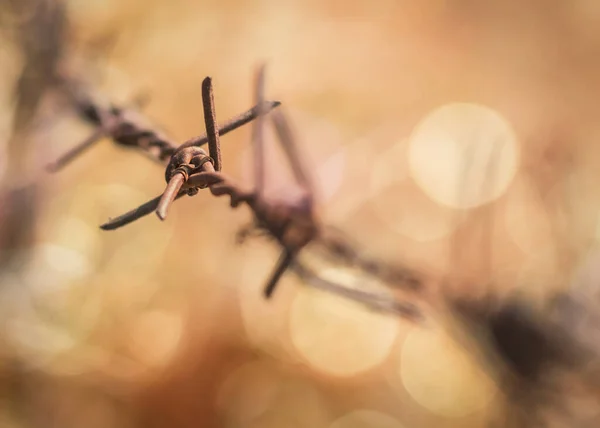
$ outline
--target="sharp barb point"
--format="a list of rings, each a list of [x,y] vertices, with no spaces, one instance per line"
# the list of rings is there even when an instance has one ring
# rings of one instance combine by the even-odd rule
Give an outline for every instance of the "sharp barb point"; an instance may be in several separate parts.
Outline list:
[[[156,210],[162,195],[156,197],[149,201],[130,211],[112,219],[100,226],[101,229],[106,231],[110,230],[114,230],[127,225],[151,213]],[[180,191],[177,195],[175,199],[178,199],[187,194],[185,191]]]
[[[185,176],[181,173],[175,173],[171,178],[168,183],[166,188],[160,199],[156,208],[156,213],[159,219],[164,221],[167,216],[169,208],[180,192],[181,188],[185,182]]]
[[[280,279],[285,272],[291,265],[295,257],[294,253],[285,249],[284,249],[271,276],[271,277],[264,290],[264,295],[266,299],[270,299]]]
[[[208,139],[209,153],[214,163],[214,167],[216,171],[220,171],[222,167],[220,144],[219,136],[220,132],[217,128],[216,121],[216,115],[212,80],[210,77],[206,77],[202,84],[202,94],[204,117],[205,126],[207,139]]]

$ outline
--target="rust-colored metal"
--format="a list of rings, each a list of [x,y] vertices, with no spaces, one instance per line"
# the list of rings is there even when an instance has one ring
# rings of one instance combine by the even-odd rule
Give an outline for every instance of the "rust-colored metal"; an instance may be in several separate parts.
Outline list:
[[[215,171],[211,164],[214,164],[214,159],[208,156],[202,148],[196,147],[188,147],[178,151],[172,156],[165,173],[165,178],[167,182],[167,186],[161,197],[156,210],[156,214],[161,220],[165,220],[170,206],[176,198],[182,188],[190,195],[195,195],[202,186],[189,186],[187,182],[190,175],[195,172],[208,171]],[[211,167],[207,167],[210,163]]]
[[[214,196],[229,196],[232,209],[245,203],[253,213],[255,228],[276,240],[282,249],[280,258],[264,288],[264,296],[269,299],[274,293],[281,277],[290,269],[302,278],[307,284],[360,302],[376,310],[391,312],[413,319],[419,318],[420,311],[413,303],[399,302],[389,297],[359,290],[354,290],[326,280],[302,264],[297,257],[300,251],[310,242],[318,242],[329,258],[360,268],[367,273],[380,277],[394,285],[413,291],[420,288],[420,280],[410,271],[389,266],[374,260],[364,258],[338,233],[334,238],[317,218],[314,209],[313,186],[301,160],[302,151],[298,146],[289,121],[279,109],[272,111],[280,103],[264,101],[264,66],[260,66],[255,79],[255,107],[217,128],[211,78],[204,79],[202,87],[203,108],[206,134],[193,138],[175,148],[171,140],[147,127],[136,126],[137,122],[124,120],[123,111],[116,108],[101,111],[94,105],[88,103],[83,110],[89,119],[103,129],[109,129],[108,135],[119,144],[135,147],[148,154],[150,148],[158,148],[153,157],[159,161],[169,158],[165,172],[166,188],[163,194],[120,216],[109,221],[100,227],[105,230],[113,230],[124,226],[154,211],[164,221],[173,202],[184,195],[196,194],[200,189],[208,188]],[[280,200],[271,200],[264,197],[265,172],[263,130],[267,119],[273,125],[296,181],[303,190],[303,195],[293,203]],[[221,171],[220,136],[254,119],[252,136],[255,184],[254,189],[244,189]],[[208,142],[208,155],[200,146]]]
[[[97,129],[88,138],[68,151],[46,167],[49,172],[58,172],[104,137],[111,138],[115,144],[137,150],[156,162],[163,164],[168,161],[167,172],[183,164],[181,156],[200,150],[206,154],[200,147],[208,143],[211,156],[210,161],[215,164],[217,170],[221,170],[220,137],[254,120],[260,110],[256,105],[243,113],[232,118],[219,126],[216,123],[212,82],[209,77],[204,80],[202,90],[205,113],[206,133],[188,140],[178,147],[170,137],[149,123],[147,118],[134,108],[125,108],[112,105],[104,106],[94,100],[84,86],[76,80],[63,76],[62,86],[81,117]],[[185,195],[194,195],[198,189],[188,188],[184,191],[179,190],[186,182],[180,177],[173,177],[174,181],[167,187],[165,196],[156,198],[125,214],[111,220],[100,227],[105,230],[115,230],[155,211],[161,220],[165,219],[170,205],[176,200]],[[267,101],[260,108],[269,111],[278,107],[281,103],[277,101]],[[213,169],[202,168],[203,162],[199,162],[197,171],[212,171]],[[170,174],[166,182],[172,180]]]
[[[63,154],[60,158],[53,162],[48,164],[46,168],[48,172],[57,172],[65,166],[75,159],[85,151],[94,145],[94,144],[107,135],[107,132],[104,128],[100,127],[91,134],[91,135],[79,144]]]
[[[213,90],[212,81],[211,77],[206,77],[202,84],[202,95],[204,115],[209,151],[211,157],[216,171],[221,171],[222,166],[220,147],[219,133],[216,129],[216,115]]]
[[[214,196],[229,196],[232,208],[245,204],[253,211],[255,227],[276,240],[283,250],[264,289],[264,296],[269,299],[276,289],[278,282],[287,270],[291,269],[310,285],[359,301],[375,309],[397,313],[405,317],[418,318],[420,312],[413,303],[398,302],[386,296],[382,296],[359,290],[353,290],[323,279],[298,261],[296,256],[308,243],[318,241],[330,258],[361,268],[369,274],[378,276],[413,291],[419,288],[420,282],[414,274],[405,269],[399,269],[359,256],[356,250],[338,234],[333,236],[321,225],[314,213],[312,184],[300,159],[301,150],[298,146],[288,120],[280,110],[269,112],[268,105],[263,101],[264,81],[264,67],[259,67],[255,81],[255,95],[256,113],[252,131],[252,141],[255,155],[254,159],[255,187],[251,190],[245,190],[226,175],[208,162],[200,164],[201,160],[207,158],[206,153],[195,147],[185,144],[175,150],[164,175],[168,185],[158,204],[154,203],[156,199],[147,203],[157,207],[157,215],[164,220],[171,202],[184,192],[208,187]],[[263,141],[264,118],[270,118],[296,180],[303,190],[303,196],[293,204],[282,201],[267,200],[263,195],[265,171]],[[214,106],[211,93],[210,80],[206,80],[203,89],[203,104],[205,108],[205,124],[207,131],[207,140],[214,141],[210,158],[219,154],[219,141],[216,137]],[[140,209],[136,209],[103,225],[103,229],[112,230],[136,219]]]
[[[263,129],[264,116],[265,112],[263,104],[265,66],[261,65],[255,77],[255,103],[258,108],[257,116],[252,131],[252,140],[254,156],[254,181],[255,191],[258,195],[262,194],[264,188],[265,176],[263,137],[262,133]]]
[[[159,201],[156,211],[157,216],[162,220],[166,220],[167,213],[170,206],[173,202],[180,191],[182,186],[185,184],[186,179],[184,174],[180,172],[176,172],[168,183],[166,188]]]
[[[55,172],[64,167],[96,142],[103,136],[109,137],[117,145],[133,148],[144,153],[154,160],[163,164],[169,160],[176,150],[188,147],[200,147],[210,142],[206,133],[196,137],[191,138],[178,147],[174,140],[163,132],[158,130],[156,126],[147,123],[151,122],[141,113],[133,108],[125,108],[112,105],[103,106],[94,100],[80,83],[65,79],[64,88],[79,114],[86,121],[97,128],[92,135],[48,166],[48,171]],[[259,109],[255,106],[218,126],[215,125],[217,138],[230,132],[250,122],[256,118]],[[275,101],[267,101],[264,108],[269,111],[279,106],[281,102]],[[213,142],[213,146],[218,146],[218,142]]]

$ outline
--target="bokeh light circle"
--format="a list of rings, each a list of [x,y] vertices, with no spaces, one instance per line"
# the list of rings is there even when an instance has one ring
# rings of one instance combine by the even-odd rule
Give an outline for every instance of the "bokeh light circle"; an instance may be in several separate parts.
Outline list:
[[[396,158],[401,156],[406,147],[402,144],[396,144],[394,148],[383,153],[378,160],[371,176],[370,191],[371,197],[369,201],[378,217],[388,225],[394,231],[413,240],[423,242],[441,239],[449,235],[458,225],[459,217],[456,210],[441,205],[432,200],[411,180],[405,179],[404,173],[395,167],[398,163]]]
[[[38,368],[47,368],[53,361],[67,353],[72,351],[78,344],[77,338],[69,331],[51,326],[46,323],[30,311],[29,313],[14,317],[7,322],[6,327],[7,338],[17,353],[25,363],[26,366]]]
[[[473,358],[453,340],[441,331],[436,329],[424,329],[415,327],[408,334],[403,344],[399,369],[399,373],[404,387],[413,399],[422,406],[431,412],[446,417],[462,417],[484,409],[495,396],[497,389],[491,378],[484,372]]]
[[[532,255],[538,252],[540,248],[548,248],[558,244],[554,241],[555,237],[551,217],[545,206],[541,197],[534,187],[525,183],[519,183],[508,196],[504,216],[504,223],[508,234],[519,248],[527,254]]]
[[[491,202],[503,194],[511,182],[517,171],[520,153],[516,137],[509,123],[495,111],[482,105],[463,103],[455,103],[442,106],[429,114],[417,125],[409,139],[409,167],[412,177],[429,197],[441,204],[456,208],[471,208]]]
[[[157,368],[166,366],[175,354],[180,344],[183,333],[183,322],[182,318],[179,314],[155,310],[141,314],[132,326],[130,348],[134,355],[135,359],[149,368]]]
[[[403,426],[398,420],[386,414],[373,410],[361,409],[359,410],[355,410],[335,420],[328,428],[402,428]]]
[[[392,146],[378,153],[373,163],[374,167],[372,168],[371,183],[372,188],[376,190],[387,187],[393,184],[405,181],[409,178],[408,167],[407,163],[408,143],[408,139],[401,139],[392,144]],[[364,145],[372,142],[370,141],[365,141]]]
[[[281,381],[273,366],[260,361],[252,361],[241,366],[230,373],[220,387],[217,397],[217,406],[224,415],[228,426],[244,426],[261,416],[271,408],[279,390]]]
[[[47,231],[48,237],[47,242],[64,246],[64,247],[79,251],[95,262],[98,253],[101,246],[100,234],[85,221],[78,217],[66,215],[57,218],[51,230]]]
[[[84,371],[89,364],[75,362],[77,353],[86,346],[87,339],[97,324],[102,314],[101,307],[88,290],[89,283],[85,280],[94,270],[93,264],[85,253],[53,243],[45,242],[32,247],[28,269],[15,279],[17,283],[10,298],[11,306],[8,316],[7,336],[17,353],[25,360],[27,365],[72,374]],[[60,362],[69,358],[73,363],[69,368]]]
[[[256,241],[248,241],[236,256],[235,262],[240,264],[240,268],[232,278],[232,282],[239,284],[237,288],[238,298],[245,334],[250,345],[278,359],[286,361],[296,360],[295,353],[289,341],[287,334],[287,321],[291,296],[299,286],[293,275],[287,274],[282,277],[278,285],[272,300],[265,300],[263,296],[263,289],[277,259],[277,252],[272,248]]]
[[[399,322],[396,318],[371,311],[359,304],[338,296],[313,289],[303,288],[298,291],[292,304],[290,316],[290,331],[292,342],[296,349],[313,368],[328,374],[341,377],[352,376],[373,368],[382,363],[389,354],[399,331]],[[344,271],[331,269],[320,272],[321,276],[334,282],[352,287],[354,278]]]
[[[41,294],[60,289],[66,289],[75,281],[83,279],[93,271],[94,266],[84,253],[63,246],[50,243],[44,243],[35,247],[33,252],[34,256],[29,269],[24,276],[25,282],[30,286],[32,290]]]
[[[370,192],[371,197],[369,201],[378,217],[398,233],[411,239],[422,242],[440,239],[451,233],[458,226],[456,211],[440,205],[433,201],[409,178],[407,164],[407,152],[408,142],[405,140],[394,143],[391,147],[379,154],[375,161],[370,183]]]
[[[268,410],[248,424],[234,425],[228,425],[237,427],[244,426],[255,428],[276,428],[293,426],[300,427],[325,427],[330,421],[331,406],[325,395],[314,383],[302,378],[289,375],[283,378],[275,395],[275,399],[270,405]]]
[[[530,299],[530,304],[536,303],[541,304],[541,302],[549,298],[555,293],[560,291],[564,286],[565,274],[564,267],[561,263],[560,253],[555,247],[548,247],[544,248],[540,248],[537,252],[533,252],[527,256],[522,258],[521,266],[516,279],[516,288],[518,292]]]

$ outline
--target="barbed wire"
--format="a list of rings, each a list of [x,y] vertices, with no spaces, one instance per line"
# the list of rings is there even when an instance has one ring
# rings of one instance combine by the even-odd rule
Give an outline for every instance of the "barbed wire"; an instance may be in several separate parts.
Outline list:
[[[282,276],[289,268],[310,285],[359,301],[376,310],[395,313],[417,320],[421,313],[413,303],[395,301],[392,297],[348,288],[322,278],[297,260],[298,253],[310,242],[318,241],[329,258],[360,269],[391,284],[413,292],[419,290],[421,282],[417,275],[407,269],[393,267],[372,259],[365,259],[340,233],[334,238],[313,214],[313,189],[309,177],[299,159],[300,150],[287,119],[279,108],[280,101],[264,101],[264,66],[260,66],[256,77],[255,88],[255,106],[217,127],[212,81],[209,76],[202,82],[202,95],[206,132],[177,146],[171,138],[151,125],[148,120],[135,109],[109,105],[105,107],[93,101],[80,84],[65,79],[65,87],[81,117],[97,128],[88,138],[47,166],[49,171],[57,172],[103,137],[110,137],[115,144],[135,149],[159,163],[166,163],[165,173],[166,187],[162,194],[121,215],[111,219],[99,227],[104,230],[114,230],[129,224],[154,211],[161,220],[165,220],[174,201],[186,195],[193,196],[206,187],[215,196],[229,196],[232,209],[244,204],[252,210],[256,229],[275,239],[282,249],[282,254],[264,290],[265,297],[270,298]],[[293,204],[282,201],[267,201],[263,194],[265,165],[262,137],[265,117],[271,120],[295,178],[305,194]],[[223,173],[219,137],[254,120],[252,139],[255,152],[254,165],[256,181],[255,189],[245,189]],[[208,144],[208,153],[201,147]]]
[[[307,284],[361,302],[374,309],[395,313],[416,320],[423,318],[423,311],[413,302],[399,302],[386,295],[379,295],[349,288],[323,278],[298,260],[298,253],[312,241],[320,244],[326,257],[358,268],[381,279],[387,284],[399,284],[406,290],[418,292],[423,288],[423,278],[407,269],[367,258],[341,234],[331,235],[328,227],[320,224],[313,211],[312,183],[299,160],[299,151],[290,127],[277,102],[263,101],[264,71],[261,67],[256,80],[256,104],[250,109],[217,127],[211,80],[203,81],[203,103],[206,132],[179,145],[155,126],[146,124],[143,116],[136,109],[112,105],[104,106],[92,99],[83,87],[68,79],[64,79],[64,86],[81,116],[96,129],[89,137],[47,167],[52,171],[59,171],[101,139],[107,137],[120,146],[134,149],[165,166],[166,189],[161,195],[100,226],[105,230],[117,229],[155,211],[160,219],[165,219],[173,202],[186,195],[193,195],[206,188],[215,196],[229,196],[232,209],[244,204],[254,213],[256,230],[274,238],[283,250],[265,289],[267,299],[273,294],[279,279],[288,269],[292,270]],[[581,377],[582,360],[577,357],[584,354],[577,343],[567,337],[571,329],[566,321],[550,324],[543,314],[536,314],[529,307],[510,301],[491,309],[481,302],[447,301],[454,312],[462,315],[466,327],[478,331],[474,337],[481,331],[485,339],[478,345],[492,351],[519,379],[508,391],[515,407],[524,409],[518,416],[522,426],[540,423],[537,407],[554,405],[560,397],[560,388],[551,390],[551,400],[541,392],[547,388],[553,371],[561,370]],[[295,177],[305,193],[294,205],[268,201],[263,197],[264,177],[263,125],[267,116],[273,124]],[[222,172],[219,137],[252,121],[254,125],[252,136],[255,150],[255,189],[245,189]],[[585,365],[598,359],[594,353]],[[585,380],[598,384],[591,375]],[[556,406],[557,412],[567,412],[562,407]],[[208,144],[208,153],[201,147]]]

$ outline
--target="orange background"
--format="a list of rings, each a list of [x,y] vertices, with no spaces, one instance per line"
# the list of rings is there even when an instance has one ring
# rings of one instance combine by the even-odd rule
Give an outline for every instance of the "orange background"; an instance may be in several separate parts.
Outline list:
[[[218,120],[222,121],[251,106],[253,76],[258,63],[267,61],[267,98],[282,100],[320,188],[320,214],[326,222],[342,228],[368,252],[389,262],[404,264],[425,274],[433,293],[471,296],[517,290],[539,301],[551,291],[570,285],[585,261],[593,255],[599,209],[600,150],[596,148],[600,60],[600,5],[592,1],[420,1],[398,0],[362,2],[310,1],[70,0],[70,47],[74,56],[92,57],[95,89],[105,98],[124,103],[143,90],[152,96],[145,113],[180,142],[203,131],[200,89],[203,77],[213,76]],[[303,287],[293,276],[286,276],[272,301],[262,301],[260,291],[278,255],[275,246],[257,237],[241,247],[235,244],[235,232],[251,220],[245,207],[232,212],[227,201],[203,193],[177,202],[164,224],[152,215],[117,232],[101,232],[96,226],[160,193],[164,187],[163,171],[145,158],[103,141],[58,175],[44,174],[42,165],[87,136],[91,129],[54,107],[50,99],[41,112],[52,119],[31,131],[31,170],[22,173],[22,181],[36,181],[43,191],[28,264],[2,273],[2,374],[6,398],[0,416],[0,426],[173,427],[484,427],[504,403],[493,378],[446,332],[444,320],[422,327],[371,312],[349,302]],[[222,138],[225,172],[251,185],[250,127]],[[4,36],[1,47],[2,143],[8,135],[11,88],[23,63],[11,39]],[[453,200],[446,185],[460,180],[445,169],[455,158],[466,159],[470,149],[477,154]],[[476,150],[497,147],[515,152],[513,158],[486,157]],[[269,174],[280,182],[286,171],[272,151]],[[490,201],[469,209],[461,205],[460,194]],[[494,165],[494,180],[506,180],[495,195],[486,165]],[[7,160],[0,167],[5,186],[14,185]],[[384,290],[386,285],[359,280],[361,286]],[[443,105],[449,109],[445,119],[432,116]],[[92,50],[107,36],[113,44]],[[455,201],[444,205],[436,196]],[[344,282],[339,271],[328,272]]]

